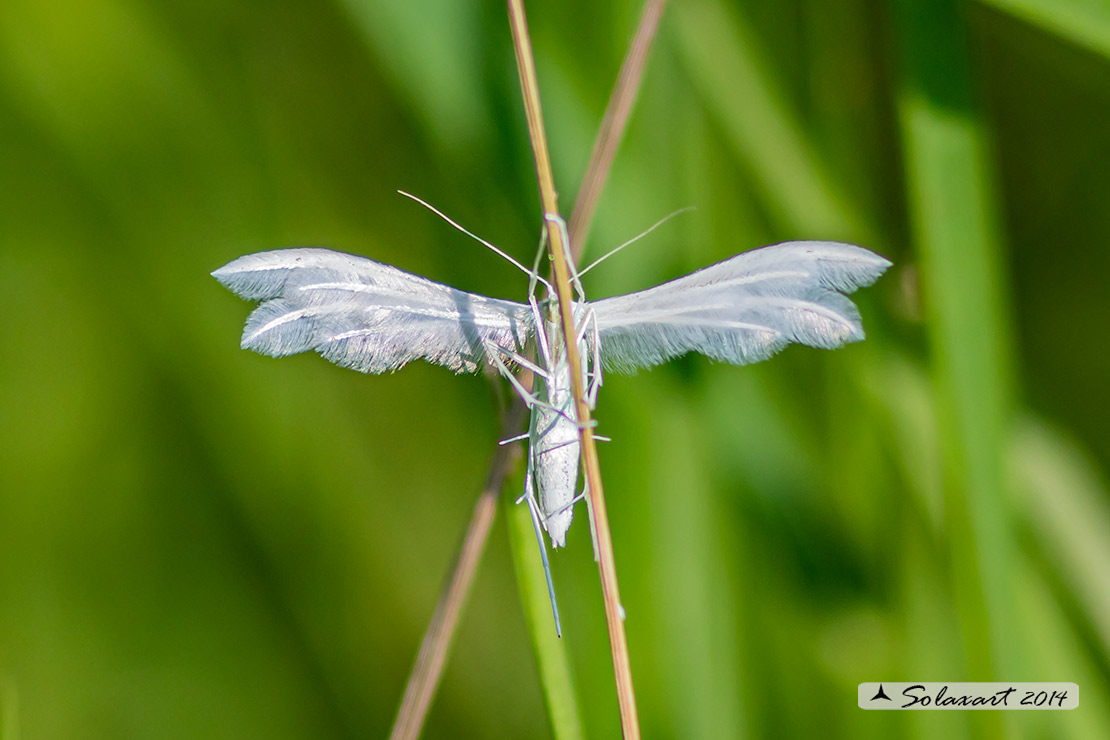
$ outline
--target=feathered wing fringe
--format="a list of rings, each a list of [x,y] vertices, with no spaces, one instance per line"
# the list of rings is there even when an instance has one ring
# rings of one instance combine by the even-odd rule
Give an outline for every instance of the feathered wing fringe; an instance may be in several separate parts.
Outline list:
[[[532,331],[532,317],[527,305],[470,294],[362,257],[321,249],[303,248],[272,251],[244,256],[215,271],[212,275],[242,298],[264,301],[247,319],[241,346],[267,355],[282,356],[313,350],[336,364],[370,374],[396,370],[412,360],[421,359],[450,368],[456,372],[473,372],[485,361],[487,343],[515,352],[522,352]]]
[[[792,342],[829,350],[865,337],[855,305],[844,294],[873,283],[892,263],[870,251],[851,245],[828,242],[790,242],[747,252],[651,289],[592,303],[605,368],[623,372],[652,366],[689,352],[699,352],[711,358],[740,365],[765,360]]]
[[[313,350],[337,364],[371,374],[392,371],[417,358],[461,372],[474,372],[486,359],[487,345],[521,353],[536,330],[529,306],[461,291],[361,257],[321,249],[303,248],[271,251],[242,257],[212,273],[219,281],[243,298],[263,301],[246,322],[241,346],[267,355],[280,356]],[[829,242],[791,242],[746,252],[655,288],[591,303],[606,368],[622,372],[655,365],[689,352],[698,352],[716,360],[745,365],[766,359],[792,342],[829,350],[865,337],[857,308],[845,295],[874,282],[892,263],[861,247]]]

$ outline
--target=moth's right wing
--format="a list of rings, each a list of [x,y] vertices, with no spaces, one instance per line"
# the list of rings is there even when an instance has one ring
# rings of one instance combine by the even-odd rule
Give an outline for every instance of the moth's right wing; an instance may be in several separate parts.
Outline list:
[[[240,346],[274,357],[314,350],[335,364],[367,373],[394,371],[417,358],[461,372],[474,372],[487,358],[487,345],[522,353],[534,327],[529,306],[469,293],[360,257],[317,248],[295,248],[245,255],[212,272],[213,277],[244,299],[263,301],[247,318]]]
[[[689,352],[698,352],[711,358],[740,365],[762,361],[792,342],[829,349],[864,338],[857,307],[844,295],[874,282],[891,263],[887,259],[857,246],[828,242],[805,241],[786,243],[745,252],[681,278],[650,289],[591,303],[605,367],[619,372],[652,366]]]

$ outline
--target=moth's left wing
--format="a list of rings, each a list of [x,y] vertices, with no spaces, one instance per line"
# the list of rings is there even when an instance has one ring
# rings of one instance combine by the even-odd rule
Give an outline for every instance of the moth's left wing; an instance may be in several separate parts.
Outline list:
[[[221,283],[243,298],[263,301],[247,319],[241,346],[273,357],[313,350],[338,365],[369,373],[391,372],[418,358],[458,372],[474,372],[486,359],[486,344],[522,353],[532,331],[533,318],[527,305],[471,294],[362,257],[317,248],[294,248],[242,256],[212,273]]]
[[[689,352],[698,352],[711,358],[739,365],[762,361],[792,342],[829,349],[864,338],[857,307],[844,295],[872,283],[892,264],[887,259],[857,246],[828,242],[790,242],[746,252],[678,279],[650,289],[592,303],[605,368],[622,372],[652,366]]]

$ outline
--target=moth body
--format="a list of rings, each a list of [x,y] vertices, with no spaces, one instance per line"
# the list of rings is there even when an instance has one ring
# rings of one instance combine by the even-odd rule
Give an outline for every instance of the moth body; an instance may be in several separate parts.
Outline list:
[[[552,365],[546,369],[546,376],[538,376],[536,381],[542,402],[533,405],[530,435],[530,451],[534,472],[533,485],[542,520],[554,547],[565,546],[566,533],[573,519],[573,504],[575,500],[580,456],[579,437],[572,386],[571,370],[565,351],[561,351],[561,330],[558,325],[547,322],[547,337],[554,356]],[[580,342],[580,354],[586,343]]]

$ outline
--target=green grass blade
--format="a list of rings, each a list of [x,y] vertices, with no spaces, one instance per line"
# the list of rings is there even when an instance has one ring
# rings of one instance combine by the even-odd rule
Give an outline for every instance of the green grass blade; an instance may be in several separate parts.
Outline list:
[[[535,651],[542,685],[550,716],[553,735],[558,740],[577,740],[585,737],[577,695],[571,673],[565,641],[556,636],[545,576],[538,556],[535,532],[527,505],[514,505],[512,497],[502,496],[513,560],[524,613]]]
[[[471,6],[446,0],[406,3],[341,0],[340,6],[346,9],[354,25],[366,40],[368,49],[373,53],[402,98],[406,99],[426,127],[442,141],[465,140],[473,136],[482,124],[486,102],[481,95],[480,70],[472,61],[480,57],[478,28],[480,20]]]
[[[7,677],[0,677],[0,740],[18,740],[19,736],[18,709],[18,696],[14,680]]]
[[[673,15],[679,51],[707,109],[717,118],[737,158],[750,168],[778,225],[798,232],[831,238],[860,240],[863,229],[856,214],[833,183],[822,160],[817,155],[787,103],[782,84],[771,75],[752,30],[716,0],[699,0],[676,6]]]
[[[1008,496],[1003,475],[1004,443],[1011,402],[1008,328],[994,220],[996,209],[982,123],[971,100],[971,69],[958,2],[922,3],[902,0],[894,4],[902,70],[898,98],[913,235],[921,258],[921,278],[933,357],[945,483],[945,522],[950,545],[951,573],[972,680],[989,680],[991,676],[1012,675],[1017,646],[1011,614],[1013,595],[1010,567],[1013,549]]]
[[[980,0],[984,4],[1007,13],[1066,41],[1110,59],[1110,5],[1103,0]]]
[[[661,622],[668,634],[685,636],[682,640],[658,646],[656,660],[673,680],[674,689],[667,698],[676,724],[693,738],[742,738],[749,735],[742,704],[742,684],[737,660],[739,639],[737,622],[738,598],[730,571],[722,567],[734,554],[725,512],[707,471],[707,451],[712,445],[705,423],[707,415],[672,391],[660,408],[651,409],[645,422],[654,429],[645,452],[648,459],[667,462],[651,468],[650,502],[657,525],[650,540],[659,553],[655,582],[659,591],[669,596],[659,600]]]
[[[1042,422],[1027,419],[1018,429],[1011,452],[1015,480],[1019,481],[1025,519],[1054,574],[1071,593],[1101,648],[1101,659],[1104,665],[1110,662],[1110,580],[1106,576],[1106,566],[1110,561],[1110,542],[1105,535],[1110,529],[1110,494],[1095,468],[1074,443]]]

